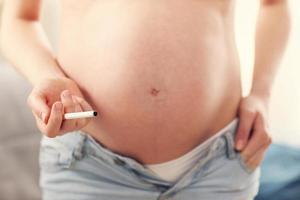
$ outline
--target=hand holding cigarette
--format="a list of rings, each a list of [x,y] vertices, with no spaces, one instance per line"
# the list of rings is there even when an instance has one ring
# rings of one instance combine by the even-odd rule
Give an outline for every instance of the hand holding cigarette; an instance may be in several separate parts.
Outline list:
[[[70,80],[63,79],[61,80],[48,80],[35,86],[28,99],[28,103],[31,108],[39,129],[44,134],[49,137],[54,137],[62,135],[71,132],[83,129],[90,121],[92,117],[93,118],[97,116],[97,112],[93,110],[89,104],[82,96],[79,90],[75,84],[70,84]]]
[[[56,126],[55,130],[61,133],[65,133],[74,131],[79,130],[86,126],[90,119],[97,116],[97,112],[93,110],[92,109],[90,105],[82,98],[71,94],[70,91],[63,91],[61,95],[61,102],[57,102],[58,104],[62,104],[61,112],[61,116],[60,117],[61,121],[54,126]],[[51,114],[49,120],[52,124],[51,120]]]
[[[63,116],[61,116],[62,119],[60,128],[62,132],[70,132],[82,129],[85,125],[86,126],[90,119],[97,116],[97,112],[93,110],[89,104],[81,97],[76,96],[71,94],[70,91],[63,91],[61,95],[61,101],[63,108]]]

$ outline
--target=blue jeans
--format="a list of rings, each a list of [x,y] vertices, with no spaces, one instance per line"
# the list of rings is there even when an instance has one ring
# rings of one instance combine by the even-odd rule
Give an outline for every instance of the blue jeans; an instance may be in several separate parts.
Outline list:
[[[210,200],[252,200],[258,192],[260,171],[260,167],[253,171],[247,168],[239,153],[234,150],[234,140],[238,119],[235,119],[235,122],[229,127],[222,129],[222,135],[210,141],[210,145],[206,149],[202,151],[196,163],[176,182],[170,182],[163,180],[156,175],[142,164],[131,158],[117,154],[104,147],[89,136],[82,132],[74,132],[52,139],[44,137],[41,143],[40,160],[41,173],[40,174],[40,187],[41,185],[44,200],[162,200],[166,199],[181,200],[195,200],[199,199]]]

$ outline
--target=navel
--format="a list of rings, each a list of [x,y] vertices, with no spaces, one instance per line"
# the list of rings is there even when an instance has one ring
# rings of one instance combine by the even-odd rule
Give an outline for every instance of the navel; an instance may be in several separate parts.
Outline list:
[[[153,96],[157,96],[160,91],[155,88],[152,88],[150,92],[151,95]]]

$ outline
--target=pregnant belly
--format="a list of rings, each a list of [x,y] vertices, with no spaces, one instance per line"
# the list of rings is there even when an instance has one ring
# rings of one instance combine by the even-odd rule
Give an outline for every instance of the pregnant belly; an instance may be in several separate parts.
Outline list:
[[[231,61],[226,42],[223,38],[224,32],[220,23],[215,16],[212,16],[214,26],[200,18],[196,22],[190,12],[183,13],[180,17],[172,13],[166,14],[162,11],[155,9],[155,13],[150,12],[152,7],[142,10],[133,8],[126,16],[116,10],[103,9],[104,14],[95,18],[93,12],[83,21],[79,21],[81,29],[69,27],[68,31],[63,29],[60,46],[59,61],[66,74],[77,82],[86,97],[100,116],[94,119],[85,130],[105,146],[116,152],[132,157],[144,163],[154,163],[166,161],[176,157],[189,150],[204,140],[235,116],[238,102],[240,97],[239,72],[237,68],[230,65]],[[73,35],[66,36],[71,31]]]

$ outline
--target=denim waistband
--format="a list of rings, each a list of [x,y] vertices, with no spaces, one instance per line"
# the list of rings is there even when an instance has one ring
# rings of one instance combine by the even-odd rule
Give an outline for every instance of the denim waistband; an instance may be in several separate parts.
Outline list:
[[[80,141],[78,146],[73,153],[78,156],[82,156],[82,146],[84,143],[84,149],[86,154],[91,154],[104,161],[107,162],[113,166],[117,165],[134,171],[139,174],[141,174],[145,177],[149,179],[153,182],[158,182],[162,184],[170,185],[170,183],[166,181],[165,182],[154,175],[154,173],[142,164],[135,160],[135,159],[118,154],[106,148],[100,143],[96,141],[92,137],[88,135],[83,132],[79,132],[80,134],[79,138],[76,139]],[[238,122],[238,118],[236,118],[229,123],[229,124],[219,131],[220,136],[215,138],[207,143],[205,143],[205,147],[200,153],[198,160],[194,166],[198,166],[195,168],[201,168],[201,166],[214,157],[221,154],[225,153],[228,158],[231,159],[235,158],[236,154],[234,147],[234,138]]]
[[[237,155],[234,148],[234,139],[238,122],[238,118],[236,118],[219,131],[220,136],[214,138],[207,144],[199,154],[198,160],[191,167],[179,180],[174,183],[169,182],[162,179],[157,176],[150,170],[141,163],[132,158],[118,154],[106,148],[100,143],[96,141],[90,136],[81,131],[66,134],[60,137],[56,138],[54,143],[49,140],[42,140],[42,145],[47,147],[47,142],[54,144],[61,149],[65,149],[62,154],[60,160],[66,164],[72,165],[72,160],[81,160],[86,156],[90,155],[102,162],[106,162],[113,168],[130,171],[131,173],[143,183],[157,186],[158,185],[163,188],[167,189],[161,194],[164,196],[169,195],[185,187],[193,182],[193,178],[197,175],[201,174],[212,160],[219,156],[225,156],[229,159],[235,159]]]

